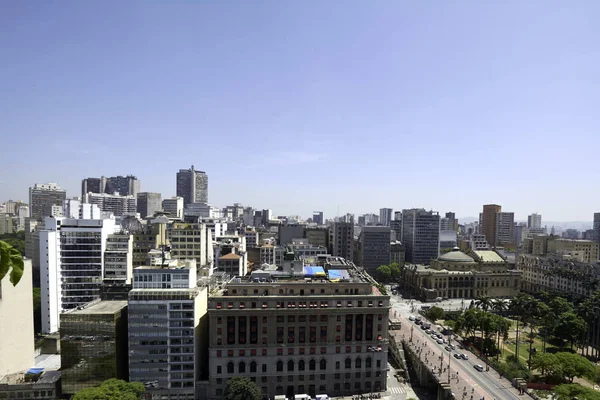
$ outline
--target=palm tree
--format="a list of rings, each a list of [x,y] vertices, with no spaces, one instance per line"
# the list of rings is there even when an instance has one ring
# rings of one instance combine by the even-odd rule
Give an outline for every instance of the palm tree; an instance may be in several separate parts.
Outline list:
[[[534,330],[539,324],[542,314],[543,309],[542,305],[539,301],[534,298],[530,298],[526,304],[525,313],[525,318],[530,327],[529,338],[529,348],[528,365],[528,369],[531,369],[532,350],[535,336]]]
[[[497,300],[493,300],[491,308],[494,312],[495,311],[501,315],[503,315],[504,312],[508,310],[508,306],[506,302],[502,299],[495,299]]]
[[[509,312],[512,317],[516,319],[516,333],[515,348],[515,352],[517,363],[517,377],[519,376],[518,371],[518,363],[519,357],[518,353],[519,339],[519,321],[522,320],[525,313],[525,309],[526,305],[529,301],[530,296],[526,295],[522,293],[520,293],[512,299],[509,308]]]
[[[481,309],[485,312],[492,308],[494,302],[495,301],[490,298],[486,296],[481,296],[475,300],[475,306]]]

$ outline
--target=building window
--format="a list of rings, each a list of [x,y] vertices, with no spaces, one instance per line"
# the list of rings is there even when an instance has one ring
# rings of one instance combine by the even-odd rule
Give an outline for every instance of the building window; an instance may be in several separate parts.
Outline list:
[[[245,373],[246,369],[246,367],[245,362],[240,362],[239,365],[239,369],[238,371],[241,375],[241,373]]]
[[[316,368],[316,361],[313,359],[309,361],[309,370],[314,371]]]
[[[326,370],[327,365],[327,361],[325,359],[321,359],[320,362],[320,369],[322,370]],[[323,377],[322,379],[324,379]]]
[[[220,366],[217,366],[217,374],[221,374],[222,372],[222,366],[218,365]]]
[[[300,360],[298,366],[298,370],[300,371],[304,371],[305,369],[305,362],[304,360]]]
[[[356,369],[361,368],[361,358],[359,357],[357,359],[356,357],[355,363],[355,367],[358,368]]]
[[[227,365],[227,373],[230,374],[234,373],[234,364],[233,362],[229,362]]]
[[[250,364],[250,372],[252,373],[256,373],[257,371],[257,363],[254,361],[253,360]]]
[[[277,361],[276,366],[277,373],[278,372],[283,372],[283,361],[279,360],[281,361]]]
[[[293,372],[294,370],[294,364],[293,360],[289,360],[287,364],[287,371],[289,372]]]
[[[351,367],[351,360],[350,358],[346,358],[345,363],[345,367],[346,369],[350,369]]]

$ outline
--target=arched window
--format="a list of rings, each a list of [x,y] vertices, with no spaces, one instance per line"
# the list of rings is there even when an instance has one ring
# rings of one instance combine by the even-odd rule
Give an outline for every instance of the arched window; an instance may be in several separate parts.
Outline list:
[[[326,370],[327,366],[327,363],[325,359],[321,359],[320,362],[320,370]]]
[[[257,363],[254,361],[253,360],[250,364],[250,372],[252,373],[256,373],[257,371]]]
[[[293,360],[289,360],[287,364],[287,368],[288,372],[293,372],[294,370],[294,364]]]
[[[239,364],[239,368],[238,371],[241,375],[241,373],[245,373],[246,369],[246,365],[245,362],[240,362]]]
[[[313,359],[309,361],[309,370],[314,371],[316,368],[316,361]]]
[[[351,359],[349,358],[348,357],[345,361],[345,367],[346,369],[350,369],[351,367]]]
[[[367,357],[366,360],[366,368],[371,368],[372,362],[371,358],[369,357]]]
[[[300,371],[304,371],[305,369],[305,362],[304,360],[300,360],[299,363],[298,370]]]
[[[280,359],[276,364],[276,368],[277,372],[283,372],[283,363]]]
[[[233,362],[229,362],[227,365],[227,373],[232,374],[230,373],[234,373],[234,364]]]
[[[359,357],[357,357],[355,361],[355,367],[358,368],[356,369],[361,368],[361,358]]]

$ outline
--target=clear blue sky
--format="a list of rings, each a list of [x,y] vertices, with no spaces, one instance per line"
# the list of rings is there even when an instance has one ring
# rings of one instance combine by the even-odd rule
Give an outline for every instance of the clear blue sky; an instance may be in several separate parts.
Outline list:
[[[484,203],[498,203],[521,219],[536,210],[547,220],[591,220],[593,211],[599,211],[598,156],[600,145],[600,2],[596,1],[309,1],[6,1],[0,2],[0,172],[0,200],[27,198],[27,188],[36,182],[58,182],[72,196],[79,196],[81,178],[133,174],[142,181],[142,190],[175,195],[175,171],[192,165],[209,173],[209,202],[221,206],[237,202],[283,214],[309,215],[316,208],[331,218],[336,211],[357,213],[375,212],[381,207],[403,208],[420,207],[456,212],[458,216],[476,216]]]

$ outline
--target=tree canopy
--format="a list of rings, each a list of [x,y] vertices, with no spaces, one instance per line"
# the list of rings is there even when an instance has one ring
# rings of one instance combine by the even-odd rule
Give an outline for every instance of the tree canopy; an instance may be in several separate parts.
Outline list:
[[[390,281],[392,276],[392,273],[390,267],[386,265],[382,265],[378,267],[376,271],[377,277],[380,281],[386,283]]]
[[[84,389],[74,395],[73,400],[139,400],[144,392],[145,391],[143,383],[137,382],[128,382],[116,379],[113,378],[105,381],[100,385],[95,387]]]
[[[570,400],[574,399],[589,400],[600,400],[600,392],[593,389],[582,386],[578,384],[561,384],[553,388],[553,392],[556,400]]]
[[[237,377],[230,378],[227,382],[225,393],[225,400],[262,400],[262,394],[261,390],[251,379],[246,377],[239,376]]]
[[[8,233],[0,235],[0,241],[4,241],[12,246],[24,256],[25,250],[25,231],[20,231],[15,233]]]
[[[23,274],[24,264],[21,253],[15,248],[6,242],[0,240],[0,279],[1,281],[10,269],[10,282],[15,286],[20,280]]]
[[[443,319],[445,314],[445,310],[440,307],[434,306],[427,310],[427,317],[434,322],[438,320],[439,319]]]

